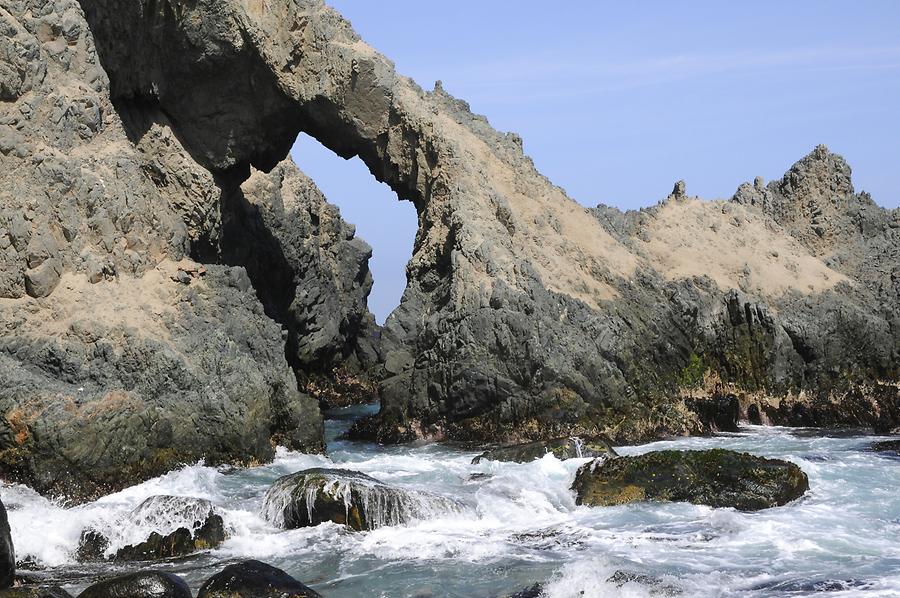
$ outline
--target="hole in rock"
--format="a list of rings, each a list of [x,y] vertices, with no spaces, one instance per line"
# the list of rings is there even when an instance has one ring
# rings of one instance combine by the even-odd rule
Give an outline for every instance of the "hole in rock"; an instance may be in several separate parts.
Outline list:
[[[366,241],[374,250],[369,263],[374,282],[367,304],[379,324],[383,324],[387,316],[398,306],[406,284],[406,265],[411,256],[418,223],[415,207],[411,202],[398,200],[395,192],[387,185],[377,181],[363,162],[357,157],[346,161],[308,135],[301,132],[290,153],[300,169],[313,180],[329,202],[339,207],[344,220],[356,226],[356,236]]]

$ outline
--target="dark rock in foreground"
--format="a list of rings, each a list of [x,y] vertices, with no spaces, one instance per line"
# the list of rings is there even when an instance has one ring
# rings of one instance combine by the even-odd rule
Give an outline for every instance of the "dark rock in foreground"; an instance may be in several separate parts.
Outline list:
[[[474,458],[472,463],[476,464],[483,460],[526,462],[542,457],[550,452],[560,460],[575,458],[590,457],[595,458],[605,456],[615,457],[617,455],[607,440],[601,437],[568,437],[545,441],[541,441],[501,447],[491,449]]]
[[[15,554],[7,515],[5,507],[0,501],[0,588],[9,588],[13,583],[15,575]]]
[[[782,460],[770,459],[723,449],[713,449],[701,451],[659,451],[633,457],[622,457],[600,463],[589,463],[578,470],[573,487],[577,495],[577,503],[592,506],[608,506],[647,500],[701,504],[717,508],[731,507],[744,511],[753,511],[783,505],[803,495],[809,487],[807,475],[796,465]]]
[[[4,590],[0,590],[0,598],[73,598],[73,596],[58,586],[22,586]]]
[[[142,571],[113,578],[91,585],[80,594],[78,598],[193,598],[186,583],[178,577],[172,574],[154,571]]]
[[[318,593],[302,584],[282,570],[255,560],[250,560],[227,566],[219,573],[208,579],[201,588],[197,598],[321,598]]]
[[[390,525],[398,525],[413,519],[431,516],[436,513],[459,509],[458,503],[446,498],[392,487],[363,473],[346,470],[314,468],[278,478],[264,497],[264,512],[267,520],[277,526],[289,529],[316,525],[329,521],[348,526],[357,531],[368,530]]]

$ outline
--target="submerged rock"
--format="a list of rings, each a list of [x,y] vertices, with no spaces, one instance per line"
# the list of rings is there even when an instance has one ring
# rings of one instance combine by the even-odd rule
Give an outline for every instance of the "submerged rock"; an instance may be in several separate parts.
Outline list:
[[[884,441],[878,442],[872,445],[872,449],[877,452],[894,453],[900,454],[900,439],[894,440]]]
[[[508,598],[541,598],[544,589],[542,584],[534,584],[534,585],[524,589],[512,595],[508,596]]]
[[[298,581],[282,570],[255,560],[249,560],[228,566],[207,580],[200,589],[197,598],[322,598],[319,594]]]
[[[193,598],[190,590],[186,583],[180,578],[172,574],[155,571],[143,571],[115,577],[92,585],[79,594],[79,598]]]
[[[605,582],[613,584],[618,588],[630,583],[638,584],[644,587],[651,596],[675,596],[682,593],[681,589],[675,586],[666,583],[661,579],[657,577],[623,570],[616,570]]]
[[[723,449],[681,451],[668,450],[586,464],[578,470],[573,486],[578,504],[594,506],[608,506],[646,500],[687,502],[715,507],[731,507],[747,512],[783,505],[803,495],[809,487],[807,475],[796,465],[786,461],[765,458]]]
[[[93,528],[89,528],[82,531],[76,553],[76,559],[81,562],[88,562],[92,561],[105,560],[110,543],[108,538],[100,532]]]
[[[539,441],[495,448],[487,451],[473,459],[471,463],[476,464],[483,460],[526,462],[542,457],[549,452],[561,460],[586,457],[596,458],[605,456],[614,458],[617,454],[606,439],[601,437],[589,437],[583,438],[575,436],[545,441]]]
[[[276,526],[288,529],[317,525],[329,521],[348,526],[357,531],[368,530],[391,525],[398,525],[414,519],[431,517],[438,513],[459,509],[459,504],[450,499],[434,495],[392,487],[360,472],[345,470],[314,468],[278,478],[264,497],[264,513],[267,520]]]
[[[152,560],[184,556],[197,551],[216,547],[227,538],[222,517],[216,513],[211,502],[204,499],[175,496],[159,495],[147,498],[119,522],[120,529],[114,530],[112,536],[128,536],[134,527],[155,529],[143,541],[126,545],[116,551],[112,558],[116,560]],[[77,555],[81,561],[103,560],[113,539],[94,529],[87,529],[82,534]]]
[[[0,589],[9,587],[13,584],[15,577],[15,566],[16,564],[15,555],[6,508],[0,500]]]

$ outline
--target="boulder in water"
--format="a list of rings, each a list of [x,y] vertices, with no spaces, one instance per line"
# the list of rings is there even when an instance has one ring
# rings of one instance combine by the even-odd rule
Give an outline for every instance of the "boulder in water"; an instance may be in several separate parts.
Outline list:
[[[154,530],[142,541],[128,544],[117,550],[113,558],[117,560],[152,560],[184,556],[197,551],[216,547],[226,539],[224,522],[209,500],[189,497],[160,495],[147,498],[119,523],[126,529],[116,531],[127,536],[136,528]],[[77,555],[80,561],[104,560],[112,539],[93,528],[82,533]]]
[[[250,560],[226,566],[221,572],[208,579],[200,589],[197,598],[322,598],[319,594],[298,581],[282,570],[255,560]]]
[[[15,575],[15,556],[6,509],[2,502],[0,502],[0,588],[8,588],[13,584]]]
[[[807,475],[796,465],[789,462],[721,449],[680,451],[668,450],[586,464],[578,470],[573,487],[577,496],[577,503],[592,506],[608,506],[646,500],[687,502],[715,507],[731,507],[744,511],[753,511],[783,505],[803,495],[809,487]]]
[[[453,500],[433,495],[392,487],[362,473],[348,470],[313,468],[278,478],[266,494],[264,500],[264,511],[266,519],[274,525],[288,529],[317,525],[328,521],[349,526],[356,531],[369,530],[389,525],[398,525],[414,519],[429,516],[438,511],[457,510],[459,505]]]
[[[79,598],[193,598],[190,590],[186,583],[180,578],[172,574],[156,571],[141,571],[112,578],[92,585],[79,594]]]
[[[472,463],[476,464],[483,460],[526,462],[542,457],[548,453],[551,453],[561,460],[585,457],[599,458],[605,456],[614,458],[617,454],[611,446],[608,440],[602,437],[589,437],[583,438],[575,436],[545,441],[540,441],[501,447],[491,449],[474,458]]]

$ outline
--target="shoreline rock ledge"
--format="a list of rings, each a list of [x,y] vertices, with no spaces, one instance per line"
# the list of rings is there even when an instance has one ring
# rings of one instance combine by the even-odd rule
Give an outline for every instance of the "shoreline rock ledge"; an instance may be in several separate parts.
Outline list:
[[[809,488],[808,477],[797,465],[786,461],[766,458],[724,449],[678,451],[668,450],[589,463],[579,468],[572,487],[575,491],[577,504],[592,506],[611,506],[647,500],[670,502],[686,502],[720,508],[730,507],[743,511],[754,511],[784,505],[802,496]]]

